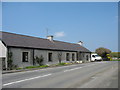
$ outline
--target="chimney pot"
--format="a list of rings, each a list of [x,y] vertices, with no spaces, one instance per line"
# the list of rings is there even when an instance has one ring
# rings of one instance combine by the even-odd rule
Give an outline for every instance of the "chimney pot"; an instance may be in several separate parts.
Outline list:
[[[47,39],[51,41],[53,41],[53,36],[51,35],[46,37],[48,38]]]
[[[81,41],[79,41],[78,44],[82,46],[83,46],[83,42]]]

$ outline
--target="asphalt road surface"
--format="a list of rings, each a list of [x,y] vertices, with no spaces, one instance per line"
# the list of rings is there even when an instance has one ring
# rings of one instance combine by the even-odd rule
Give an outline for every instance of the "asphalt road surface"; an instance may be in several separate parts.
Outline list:
[[[3,88],[118,88],[118,62],[116,61],[104,61],[100,62],[93,62],[80,64],[76,64],[67,66],[56,67],[43,69],[39,70],[28,71],[24,72],[11,73],[7,74],[3,74],[2,79]]]

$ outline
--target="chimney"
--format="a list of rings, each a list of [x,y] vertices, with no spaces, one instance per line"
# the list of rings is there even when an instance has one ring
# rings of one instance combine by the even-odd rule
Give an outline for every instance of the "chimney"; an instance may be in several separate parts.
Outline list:
[[[81,41],[79,41],[78,44],[82,46],[83,46],[83,42]]]
[[[51,35],[46,37],[48,38],[47,39],[51,41],[53,41],[53,36]]]

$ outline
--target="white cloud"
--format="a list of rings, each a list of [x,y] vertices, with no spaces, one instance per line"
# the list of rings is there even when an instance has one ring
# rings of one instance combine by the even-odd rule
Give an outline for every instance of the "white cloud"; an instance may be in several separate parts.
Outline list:
[[[65,35],[65,33],[63,32],[56,32],[55,35],[55,37],[64,37]]]

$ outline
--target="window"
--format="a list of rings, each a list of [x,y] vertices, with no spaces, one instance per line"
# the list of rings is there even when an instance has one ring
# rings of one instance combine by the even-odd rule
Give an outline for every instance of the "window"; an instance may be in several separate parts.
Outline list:
[[[69,61],[69,53],[66,53],[66,61]]]
[[[75,56],[73,52],[72,57],[72,61],[75,61]]]
[[[87,54],[86,56],[86,60],[89,60],[89,58]]]
[[[99,55],[95,55],[95,57],[101,57]]]
[[[51,62],[52,60],[52,53],[48,53],[48,61]]]
[[[95,58],[95,55],[93,55],[91,56]]]
[[[22,55],[22,61],[24,62],[28,62],[28,52],[23,52]]]

